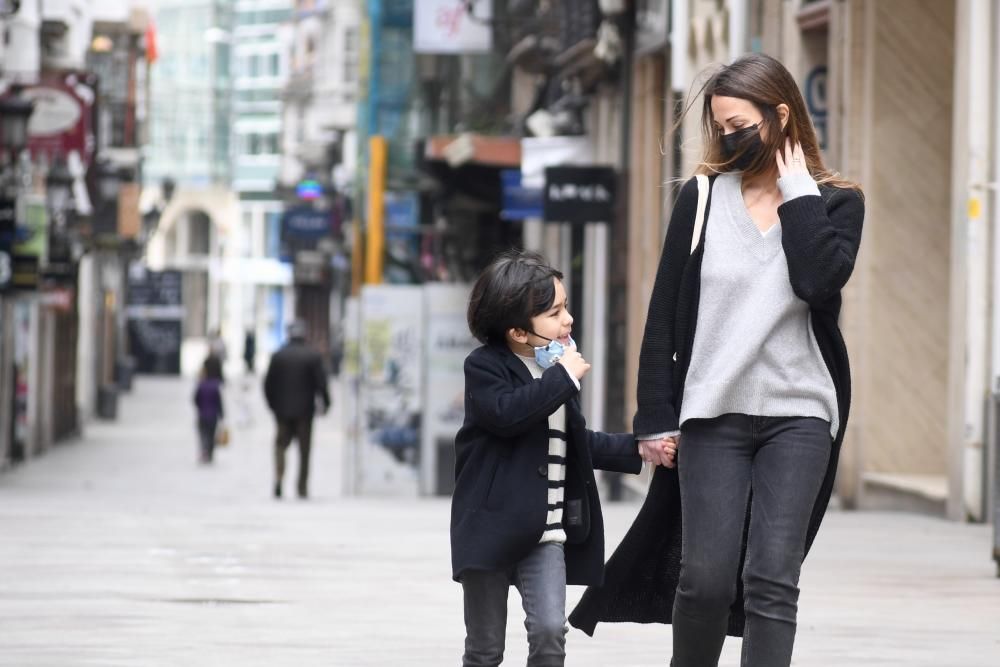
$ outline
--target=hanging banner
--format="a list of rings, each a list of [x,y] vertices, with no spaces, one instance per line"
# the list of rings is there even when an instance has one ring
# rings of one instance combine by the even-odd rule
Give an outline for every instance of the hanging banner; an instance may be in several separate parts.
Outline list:
[[[418,0],[414,0],[414,52],[421,53],[454,54],[465,53],[486,53],[492,49],[492,0]]]

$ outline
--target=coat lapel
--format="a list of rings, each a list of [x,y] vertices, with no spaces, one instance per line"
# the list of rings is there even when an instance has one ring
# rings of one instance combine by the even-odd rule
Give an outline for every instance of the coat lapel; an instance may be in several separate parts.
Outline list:
[[[494,347],[495,352],[501,356],[504,364],[514,373],[514,375],[520,379],[522,384],[527,384],[531,382],[533,378],[526,365],[507,347],[498,345]]]

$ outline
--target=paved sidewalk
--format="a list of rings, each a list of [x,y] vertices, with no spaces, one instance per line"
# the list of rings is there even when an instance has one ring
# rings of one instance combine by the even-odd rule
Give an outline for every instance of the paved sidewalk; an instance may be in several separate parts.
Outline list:
[[[84,441],[61,446],[0,478],[0,665],[18,666],[333,666],[458,665],[463,635],[460,588],[449,580],[448,501],[341,498],[341,444],[336,413],[317,422],[310,501],[271,499],[271,421],[253,384],[253,427],[234,431],[233,444],[212,467],[198,467],[189,382],[138,377],[134,392],[122,400],[119,423],[90,425]],[[906,515],[831,512],[804,570],[796,666],[997,667],[1000,663],[1000,584],[989,556],[990,529]],[[670,629],[663,626],[601,625],[593,640],[573,629],[568,640],[569,665],[611,667],[665,665],[669,655]],[[512,594],[506,665],[525,664],[523,618],[516,593]],[[606,505],[609,551],[627,528],[637,505]],[[728,640],[721,665],[738,665],[739,641]],[[288,470],[294,475],[297,463],[292,453]]]

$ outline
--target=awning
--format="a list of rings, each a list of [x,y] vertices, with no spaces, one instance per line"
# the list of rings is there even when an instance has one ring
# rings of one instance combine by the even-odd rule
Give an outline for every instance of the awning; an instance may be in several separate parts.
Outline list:
[[[425,142],[425,158],[429,160],[445,160],[452,168],[467,164],[475,164],[505,168],[519,168],[521,163],[521,139],[517,137],[499,136],[491,136],[466,133],[459,135],[441,135],[430,137]]]

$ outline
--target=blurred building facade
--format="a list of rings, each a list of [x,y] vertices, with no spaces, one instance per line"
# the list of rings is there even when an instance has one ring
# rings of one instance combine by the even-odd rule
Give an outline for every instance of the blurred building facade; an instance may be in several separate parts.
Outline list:
[[[290,1],[214,0],[192,4],[189,0],[159,2],[157,13],[163,66],[155,71],[153,134],[154,168],[148,171],[147,192],[150,206],[164,178],[176,183],[176,192],[159,215],[159,225],[148,250],[148,264],[155,269],[178,269],[184,271],[184,371],[191,372],[204,357],[208,337],[218,333],[227,345],[229,363],[238,367],[246,334],[253,331],[263,356],[278,346],[291,309],[291,270],[279,257],[280,217],[283,206],[277,188],[280,165],[281,94],[288,65],[279,38],[279,27],[291,17]],[[189,106],[177,105],[176,99],[190,100]]]
[[[162,183],[173,182],[177,192],[160,216],[149,254],[151,265],[157,269],[176,269],[184,272],[183,285],[185,309],[184,338],[203,339],[218,322],[219,296],[217,283],[211,279],[213,258],[221,245],[224,232],[232,226],[234,214],[230,185],[234,172],[231,147],[232,87],[230,44],[234,18],[233,0],[168,0],[157,4],[155,16],[159,56],[152,78],[149,159],[144,171],[145,205],[149,209],[157,199],[162,201]]]
[[[767,0],[755,4],[760,48],[781,57],[801,81],[830,163],[865,186],[867,210],[864,244],[853,278],[846,291],[843,325],[854,364],[855,405],[840,484],[843,496],[859,507],[909,507],[960,519],[985,520],[995,504],[996,422],[993,401],[1000,377],[1000,264],[996,183],[1000,174],[996,119],[1000,116],[1000,8],[996,3],[962,0],[935,2],[810,2],[797,7]]]
[[[344,222],[351,214],[357,159],[358,96],[360,71],[361,9],[357,2],[333,2],[329,0],[297,0],[291,20],[282,27],[280,38],[290,68],[282,94],[281,167],[277,186],[284,203],[281,225],[281,255],[293,265],[295,315],[306,322],[309,340],[332,362],[341,335],[342,305],[348,288],[343,234]]]
[[[631,139],[633,145],[629,257],[628,377],[635,378],[645,312],[674,189],[658,185],[691,174],[699,153],[700,109],[679,115],[714,66],[747,51],[762,51],[781,59],[799,82],[828,164],[864,187],[867,206],[865,235],[854,276],[846,289],[842,322],[854,369],[854,401],[838,482],[838,493],[846,506],[915,510],[960,519],[984,520],[994,507],[996,457],[994,400],[1000,363],[1000,328],[996,317],[998,293],[996,182],[1000,171],[995,137],[1000,101],[997,57],[1000,10],[994,3],[965,0],[924,2],[733,0],[726,2],[682,0],[643,3],[636,16],[637,42]],[[654,16],[658,19],[660,47],[643,48],[644,37]],[[650,150],[651,137],[668,136],[660,154]],[[634,409],[634,394],[627,385],[627,415]],[[678,135],[665,134],[680,119]],[[669,14],[668,29],[663,31],[663,14]]]
[[[282,94],[289,71],[288,53],[281,40],[281,27],[292,19],[294,0],[236,0],[232,55],[234,73],[232,130],[235,168],[232,185],[240,200],[239,232],[231,239],[238,247],[227,247],[223,253],[228,267],[220,324],[224,338],[232,349],[241,350],[246,331],[254,331],[261,351],[272,351],[284,338],[284,329],[293,308],[290,271],[280,260],[281,217],[284,206],[278,187],[281,164]],[[268,268],[256,271],[246,265],[248,261]]]
[[[995,462],[993,399],[1000,374],[1000,284],[996,194],[998,167],[997,135],[1000,7],[975,0],[665,0],[550,3],[531,0],[508,2],[367,2],[359,181],[369,198],[356,214],[355,279],[371,281],[369,248],[385,263],[374,279],[393,281],[387,209],[394,189],[415,191],[419,202],[417,236],[428,250],[421,264],[433,267],[442,256],[444,270],[403,273],[402,281],[461,280],[479,269],[493,251],[514,243],[542,250],[567,273],[584,350],[596,363],[583,400],[591,423],[610,430],[626,428],[635,407],[634,384],[648,301],[677,184],[691,174],[700,154],[700,107],[683,113],[715,66],[753,50],[781,58],[799,82],[828,164],[863,186],[867,199],[866,232],[854,277],[846,290],[842,322],[854,367],[854,405],[838,483],[840,499],[847,507],[912,509],[962,519],[984,520],[990,511]],[[617,186],[614,220],[576,224],[545,220],[537,193],[545,166],[567,165],[613,168]],[[373,199],[372,154],[366,136],[385,136],[391,149],[382,191]],[[394,109],[380,93],[385,67],[406,83]],[[400,30],[413,52],[413,69],[382,41]],[[453,17],[448,34],[429,32],[419,19],[434,11]],[[410,144],[418,155],[413,170],[404,165]],[[450,239],[461,239],[457,253],[442,252]],[[508,205],[516,199],[525,206],[512,216]],[[405,168],[393,167],[394,147]]]
[[[0,235],[0,361],[0,466],[25,460],[78,433],[91,417],[115,418],[118,391],[128,389],[127,363],[128,345],[123,333],[124,268],[142,241],[138,202],[148,96],[147,13],[120,3],[94,2],[5,4],[0,26],[6,37],[0,51],[0,115],[5,123],[0,143],[3,210]]]

